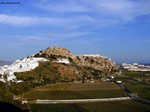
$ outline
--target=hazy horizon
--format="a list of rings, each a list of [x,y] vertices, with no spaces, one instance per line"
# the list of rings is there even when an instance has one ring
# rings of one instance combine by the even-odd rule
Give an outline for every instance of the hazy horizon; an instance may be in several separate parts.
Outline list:
[[[57,46],[69,49],[73,54],[98,54],[110,57],[117,63],[128,62],[126,63],[131,63],[135,62],[140,63],[150,63],[150,54],[149,50],[150,46],[150,0],[100,0],[96,1],[88,0],[63,0],[59,1],[53,0],[43,0],[33,1],[25,0],[20,2],[20,4],[0,4],[0,60],[10,61],[14,61],[33,54],[38,52],[43,49],[53,46]],[[12,1],[16,2],[15,0]]]

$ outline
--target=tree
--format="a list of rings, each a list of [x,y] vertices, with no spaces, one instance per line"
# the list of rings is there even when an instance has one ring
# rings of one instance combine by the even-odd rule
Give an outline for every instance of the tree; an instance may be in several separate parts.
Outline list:
[[[8,76],[10,72],[11,71],[8,70],[4,71],[4,73],[3,77],[5,81],[5,86],[7,93],[9,91],[9,87]]]
[[[41,78],[42,74],[40,73],[38,73],[38,83],[40,83]]]

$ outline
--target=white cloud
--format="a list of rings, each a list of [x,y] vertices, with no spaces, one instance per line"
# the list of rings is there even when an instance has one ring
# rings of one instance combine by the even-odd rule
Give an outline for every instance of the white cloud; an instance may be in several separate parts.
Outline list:
[[[56,32],[48,34],[48,38],[49,36],[53,42],[54,41],[66,40],[80,38],[86,36],[92,33],[93,32]]]
[[[52,33],[46,34],[32,35],[28,35],[26,36],[22,35],[14,36],[15,40],[19,41],[17,42],[19,43],[30,44],[28,43],[38,45],[41,43],[46,44],[46,43],[55,42],[59,42],[66,41],[74,39],[83,37],[88,35],[89,34],[91,33],[89,32],[54,32]]]
[[[81,27],[89,27],[93,28],[102,27],[119,24],[125,23],[134,19],[140,16],[150,14],[150,0],[65,0],[59,1],[51,0],[53,1],[46,0],[42,0],[38,2],[37,1],[34,5],[38,8],[39,12],[41,8],[43,10],[47,12],[47,16],[44,17],[38,16],[20,16],[14,15],[10,16],[5,14],[1,14],[0,17],[0,23],[4,22],[4,20],[8,17],[9,17],[5,23],[10,25],[23,27],[39,25],[46,25],[71,29],[77,29]],[[51,13],[55,14],[52,16],[48,16]]]
[[[98,11],[102,12],[104,14],[112,16],[116,16],[121,19],[126,20],[128,20],[136,18],[136,17],[148,14],[150,14],[150,1],[146,0],[135,0],[137,1],[131,0],[110,0],[106,1],[107,0],[103,1],[104,2],[98,5],[97,6]]]
[[[118,23],[118,21],[117,20],[109,19],[99,19],[94,17],[83,15],[68,17],[40,17],[24,16],[15,16],[3,15],[1,13],[0,18],[0,23],[2,23],[15,26],[21,27],[25,27],[39,25],[48,25],[52,27],[52,26],[64,28],[69,29],[76,29],[82,27],[86,27],[84,26],[88,27],[93,26],[101,27],[109,25]],[[6,22],[5,19],[9,16],[9,17]]]
[[[31,44],[36,46],[37,45],[42,44],[40,43],[45,44],[46,44],[58,42],[73,40],[79,38],[86,36],[92,33],[93,32],[52,32],[52,33],[32,35],[11,35],[11,37],[10,39],[10,35],[1,35],[1,39],[2,38],[0,42],[1,47],[14,46],[16,47],[21,46],[27,45]]]
[[[148,14],[150,14],[150,1],[148,0],[64,0],[60,2],[61,1],[52,1],[44,0],[44,3],[43,1],[38,3],[37,6],[42,9],[44,9],[48,11],[54,12],[65,13],[77,13],[82,14],[84,13],[93,14],[91,15],[96,14],[98,15],[93,15],[97,17],[102,16],[115,17],[116,19],[129,20],[136,18],[136,17]]]
[[[84,5],[77,3],[80,1],[76,2],[75,0],[69,0],[59,1],[55,1],[43,0],[45,1],[41,0],[43,1],[39,2],[36,4],[39,8],[47,10],[54,12],[86,12],[90,10],[89,8],[85,6],[84,8]]]
[[[16,26],[27,26],[40,25],[44,24],[44,25],[48,24],[49,25],[55,25],[60,26],[64,24],[71,23],[71,19],[72,20],[75,22],[73,18],[70,18],[70,21],[69,18],[61,17],[63,18],[53,17],[41,17],[25,16],[12,16],[1,14],[0,17],[0,21],[1,23],[5,22],[3,23]]]
[[[1,14],[0,17],[0,22],[7,22],[4,24],[8,24],[18,26],[29,26],[43,24],[59,24],[64,22],[59,19],[60,18],[56,18],[42,17],[37,17],[23,16],[12,16]],[[8,21],[5,21],[6,20]]]

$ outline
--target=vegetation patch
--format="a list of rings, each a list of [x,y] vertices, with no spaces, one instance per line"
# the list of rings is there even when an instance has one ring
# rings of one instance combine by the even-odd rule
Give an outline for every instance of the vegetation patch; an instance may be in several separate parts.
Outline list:
[[[117,80],[119,80],[126,85],[130,92],[131,91],[133,93],[134,93],[143,98],[148,99],[150,100],[150,81],[147,79],[150,79],[150,76],[146,74],[149,74],[149,72],[137,72],[123,71],[123,75],[122,76],[118,76],[114,79]]]
[[[23,95],[24,97],[35,100],[36,99],[43,99],[56,100],[60,100],[77,99],[85,99],[102,98],[120,97],[126,96],[125,95],[117,86],[112,83],[91,83],[93,84],[87,83],[62,83],[58,84],[53,84],[46,87],[44,87],[38,88],[24,94]]]
[[[147,105],[142,104],[137,102],[131,101],[116,101],[112,102],[108,102],[92,103],[86,103],[74,104],[79,106],[78,107],[78,108],[82,108],[83,109],[87,112],[148,112],[150,111],[150,107]],[[79,110],[75,108],[70,104],[46,104],[42,105],[31,105],[31,108],[32,112],[79,112]]]
[[[31,108],[32,112],[79,112],[69,104],[60,104],[54,105],[56,104],[52,105],[47,104],[45,105],[31,105]]]
[[[148,112],[150,111],[150,107],[147,105],[142,104],[137,102],[131,101],[116,101],[112,102],[108,102],[92,103],[83,103],[78,105],[81,106],[83,108],[88,112]]]
[[[133,93],[135,93],[139,96],[143,98],[148,99],[150,100],[150,85],[136,84],[131,84],[133,85],[129,84],[131,85],[128,84],[127,86],[129,90]]]

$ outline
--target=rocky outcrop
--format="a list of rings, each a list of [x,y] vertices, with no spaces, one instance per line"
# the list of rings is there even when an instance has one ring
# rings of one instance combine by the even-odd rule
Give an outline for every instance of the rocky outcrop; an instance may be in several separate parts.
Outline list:
[[[111,73],[111,72],[116,70],[117,68],[115,64],[113,63],[115,62],[111,62],[113,61],[109,58],[101,56],[96,56],[92,55],[94,56],[77,56],[77,59],[76,57],[75,62],[78,63],[76,64],[80,66],[92,68],[106,73]]]
[[[72,57],[73,55],[72,54],[68,49],[56,47],[50,47],[45,50],[39,51],[41,52],[35,55],[40,56],[50,57],[52,55],[66,57]]]

